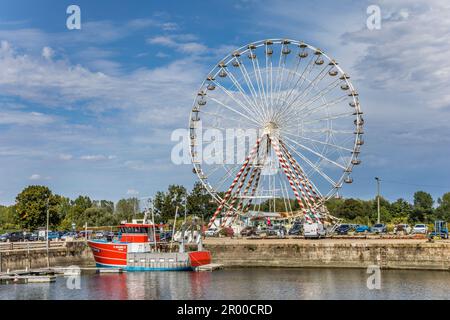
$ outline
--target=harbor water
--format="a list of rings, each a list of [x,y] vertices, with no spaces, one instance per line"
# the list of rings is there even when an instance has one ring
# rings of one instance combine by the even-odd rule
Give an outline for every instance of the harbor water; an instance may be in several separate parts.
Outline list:
[[[380,289],[368,287],[367,283],[370,276],[365,269],[320,269],[241,268],[237,269],[225,269],[212,272],[134,272],[119,274],[84,273],[78,277],[58,277],[54,283],[28,284],[12,284],[0,286],[0,300],[19,299],[44,299],[48,300],[69,299],[81,300],[129,299],[283,299],[444,299],[450,299],[450,273],[445,271],[401,270],[382,270],[380,274]]]

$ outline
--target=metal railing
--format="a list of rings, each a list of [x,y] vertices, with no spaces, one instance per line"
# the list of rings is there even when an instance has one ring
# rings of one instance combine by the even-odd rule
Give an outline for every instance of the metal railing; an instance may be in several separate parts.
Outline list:
[[[12,242],[0,243],[0,251],[25,250],[42,249],[46,249],[46,242],[44,241],[26,241],[24,242]],[[49,241],[49,248],[58,248],[65,247],[65,241]]]

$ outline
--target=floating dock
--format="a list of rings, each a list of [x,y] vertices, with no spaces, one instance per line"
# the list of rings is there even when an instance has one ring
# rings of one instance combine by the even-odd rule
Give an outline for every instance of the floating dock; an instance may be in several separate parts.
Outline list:
[[[202,265],[196,268],[196,271],[211,271],[209,272],[216,270],[221,269],[223,268],[223,264],[222,264],[210,263],[212,264]]]

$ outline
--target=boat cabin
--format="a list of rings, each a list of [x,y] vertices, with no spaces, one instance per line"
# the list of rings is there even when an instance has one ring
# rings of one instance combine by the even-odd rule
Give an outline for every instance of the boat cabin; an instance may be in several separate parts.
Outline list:
[[[154,236],[156,236],[156,242],[160,242],[160,231],[163,225],[146,224],[136,223],[124,223],[119,226],[119,238],[120,242],[133,243],[155,242]]]

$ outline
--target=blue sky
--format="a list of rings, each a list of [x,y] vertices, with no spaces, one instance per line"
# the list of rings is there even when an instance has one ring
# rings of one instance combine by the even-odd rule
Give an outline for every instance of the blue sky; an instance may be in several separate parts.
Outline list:
[[[16,194],[29,184],[46,184],[55,192],[72,198],[84,193],[95,199],[117,199],[134,195],[147,196],[174,183],[192,186],[196,179],[189,165],[176,166],[171,163],[170,152],[174,144],[169,138],[173,129],[186,127],[195,92],[210,68],[230,51],[250,42],[267,38],[290,38],[302,40],[322,49],[337,60],[350,75],[359,92],[366,122],[362,164],[353,175],[355,182],[341,190],[344,196],[371,198],[376,190],[374,176],[380,176],[384,181],[382,187],[383,195],[392,200],[402,197],[411,200],[414,190],[428,190],[435,198],[450,190],[450,90],[450,61],[446,55],[450,48],[450,8],[446,1],[342,1],[338,4],[334,1],[165,1],[40,1],[2,0],[0,8],[0,203],[12,204]],[[371,4],[379,4],[383,18],[381,30],[369,31],[366,26],[366,7]],[[81,7],[82,30],[66,29],[66,7],[75,3]]]

